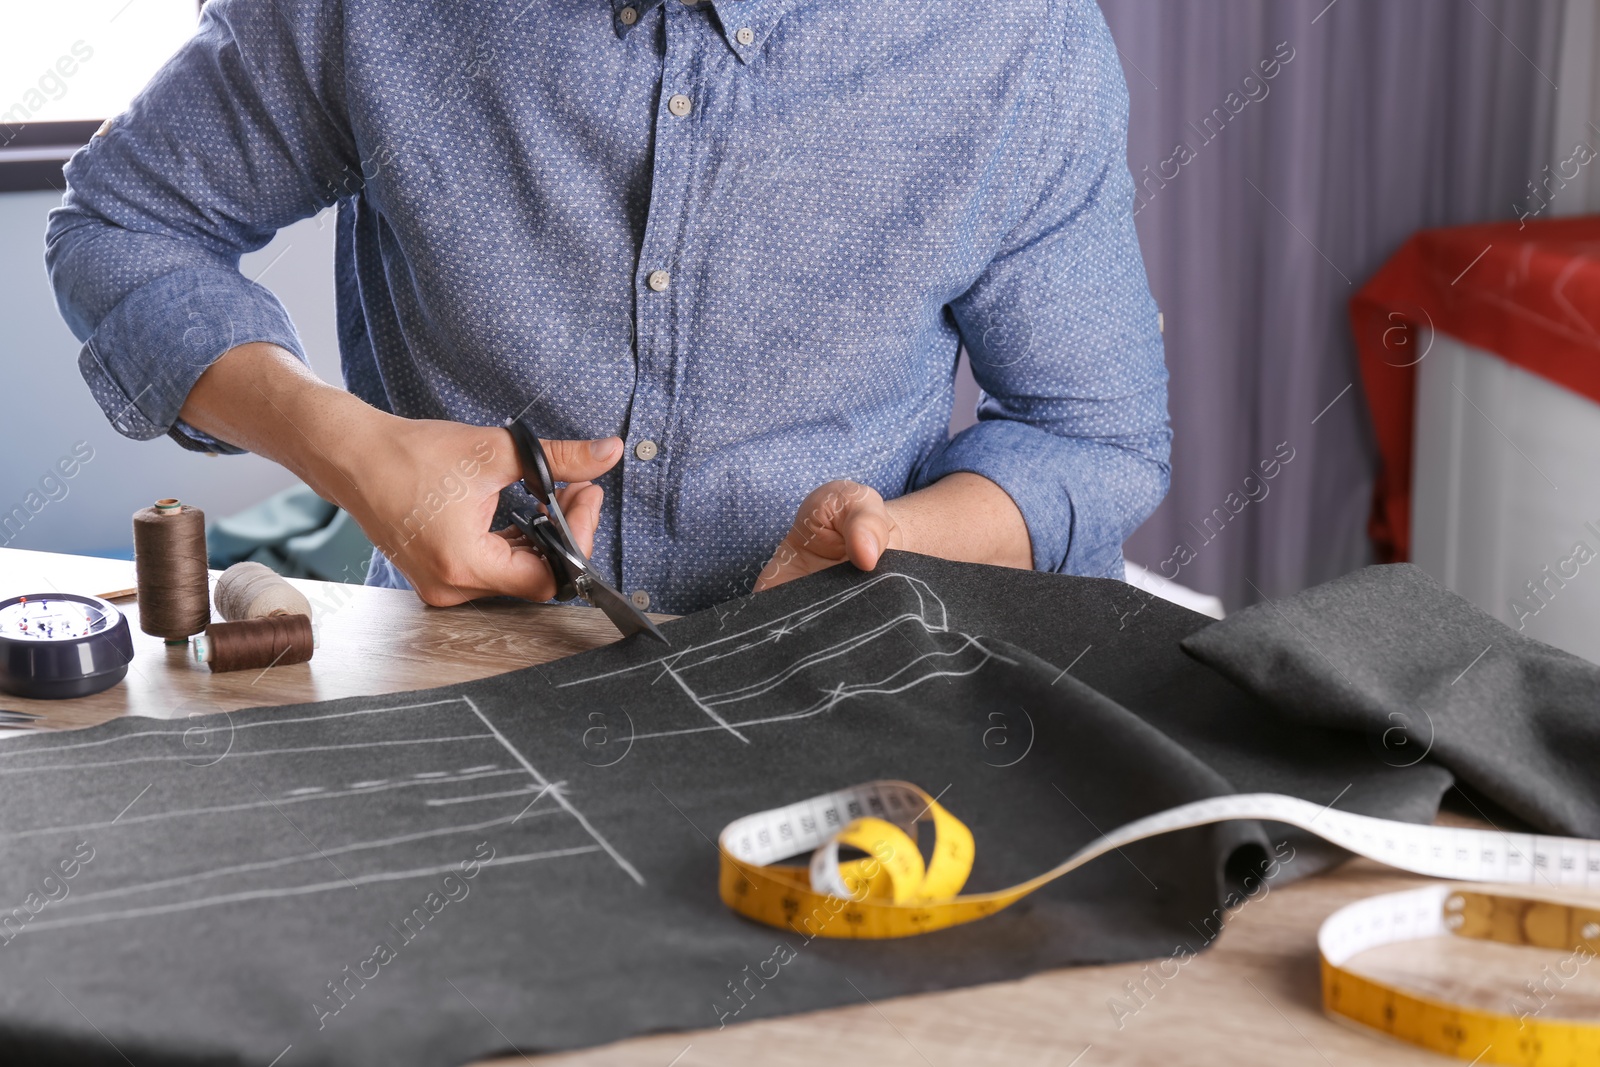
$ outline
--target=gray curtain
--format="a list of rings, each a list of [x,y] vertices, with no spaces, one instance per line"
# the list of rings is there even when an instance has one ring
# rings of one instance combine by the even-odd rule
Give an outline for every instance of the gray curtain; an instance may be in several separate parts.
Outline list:
[[[1375,457],[1346,316],[1347,300],[1408,235],[1422,228],[1511,217],[1549,158],[1562,0],[1276,0],[1099,0],[1121,51],[1132,103],[1129,160],[1143,200],[1137,221],[1153,291],[1164,312],[1175,438],[1171,495],[1127,544],[1128,558],[1238,606],[1327,580],[1369,561],[1365,531]]]

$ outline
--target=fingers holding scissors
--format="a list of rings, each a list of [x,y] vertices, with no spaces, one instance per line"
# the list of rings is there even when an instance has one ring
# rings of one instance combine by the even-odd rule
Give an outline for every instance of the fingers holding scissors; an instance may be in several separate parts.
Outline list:
[[[566,518],[576,544],[585,556],[592,555],[594,538],[604,494],[600,487],[588,481],[570,482],[556,491],[555,497]],[[527,538],[514,524],[493,532],[509,541],[515,547],[533,549]]]

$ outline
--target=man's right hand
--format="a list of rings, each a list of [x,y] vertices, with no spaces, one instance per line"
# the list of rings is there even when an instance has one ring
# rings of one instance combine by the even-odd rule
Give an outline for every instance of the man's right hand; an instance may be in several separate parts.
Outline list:
[[[358,457],[351,463],[339,501],[427,604],[448,607],[483,595],[510,595],[543,602],[556,594],[551,570],[513,527],[490,532],[501,490],[524,477],[511,435],[508,430],[432,420],[404,420],[376,412],[381,418],[368,429],[366,443],[352,442]],[[555,494],[584,555],[591,553],[603,493],[591,480],[612,467],[622,454],[622,440],[611,437],[590,441],[542,441],[555,481],[569,483]]]
[[[521,480],[523,474],[509,430],[434,420],[409,420],[376,410],[344,390],[323,383],[292,354],[271,344],[251,343],[229,350],[198,378],[179,414],[187,425],[286,466],[325,499],[347,510],[377,547],[398,567],[426,603],[443,607],[490,595],[509,595],[542,601],[553,597],[556,585],[548,567],[513,528],[490,532],[500,490]],[[591,552],[603,492],[589,481],[610,469],[622,455],[622,440],[612,437],[589,441],[543,441],[554,479],[569,483],[556,494],[581,549]]]

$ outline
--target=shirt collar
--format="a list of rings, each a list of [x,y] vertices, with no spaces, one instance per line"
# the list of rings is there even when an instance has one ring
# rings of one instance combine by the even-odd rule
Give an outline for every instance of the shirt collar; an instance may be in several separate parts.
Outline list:
[[[714,20],[730,50],[743,62],[747,63],[760,54],[765,41],[781,19],[802,0],[696,0],[697,4],[713,7],[716,16]],[[611,0],[613,11],[613,25],[618,38],[623,38],[648,12],[664,3],[680,3],[684,0]],[[631,9],[632,15],[624,14]]]

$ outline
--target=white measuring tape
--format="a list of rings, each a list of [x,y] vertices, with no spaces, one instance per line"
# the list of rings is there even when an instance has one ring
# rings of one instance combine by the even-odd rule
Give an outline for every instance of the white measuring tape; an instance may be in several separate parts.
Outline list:
[[[976,847],[970,830],[918,786],[898,781],[874,781],[737,819],[720,834],[722,900],[733,910],[761,923],[822,937],[876,939],[916,935],[982,918],[1108,852],[1172,831],[1235,820],[1270,821],[1296,826],[1353,853],[1414,873],[1453,880],[1600,889],[1600,841],[1404,823],[1343,812],[1280,794],[1240,794],[1197,801],[1141,818],[1100,837],[1054,868],[1018,885],[985,893],[960,894],[973,865]],[[1410,994],[1343,969],[1353,955],[1382,943],[1445,934],[1577,951],[1600,952],[1600,906],[1585,908],[1438,886],[1361,901],[1331,916],[1319,934],[1327,1009],[1425,1047],[1490,1064],[1600,1063],[1600,1026],[1490,1013]],[[915,842],[918,822],[932,822],[936,837],[926,860]],[[773,864],[811,852],[809,869]],[[840,860],[841,845],[860,849],[865,858]]]

